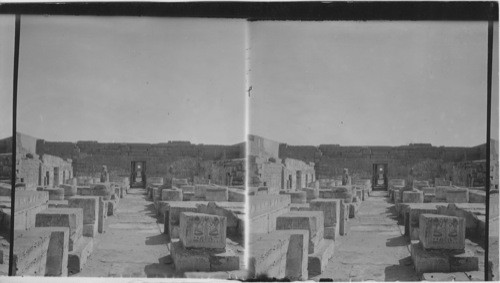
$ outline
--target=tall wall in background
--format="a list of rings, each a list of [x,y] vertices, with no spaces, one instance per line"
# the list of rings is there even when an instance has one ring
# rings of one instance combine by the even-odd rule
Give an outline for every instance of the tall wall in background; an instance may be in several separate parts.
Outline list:
[[[244,158],[245,147],[244,143],[233,145],[215,145],[193,144],[183,141],[154,144],[138,143],[99,143],[95,141],[79,141],[75,143],[65,142],[51,142],[39,139],[36,144],[36,153],[40,155],[47,154],[73,159],[74,176],[93,176],[98,177],[102,169],[102,165],[106,165],[111,177],[118,176],[129,176],[131,171],[131,161],[146,161],[147,176],[169,177],[174,176],[178,178],[192,178],[197,175],[203,166],[202,163],[207,160],[214,161]]]
[[[426,180],[432,180],[436,178],[445,178],[452,181],[458,185],[466,185],[469,173],[477,186],[483,185],[485,176],[486,144],[474,147],[435,147],[429,144],[411,144],[407,146],[392,147],[388,146],[357,146],[321,145],[317,147],[309,146],[293,146],[285,144],[280,144],[279,158],[292,158],[315,163],[316,178],[331,178],[341,175],[345,167],[354,178],[372,178],[373,163],[388,163],[389,178],[407,178],[411,172],[415,179]]]

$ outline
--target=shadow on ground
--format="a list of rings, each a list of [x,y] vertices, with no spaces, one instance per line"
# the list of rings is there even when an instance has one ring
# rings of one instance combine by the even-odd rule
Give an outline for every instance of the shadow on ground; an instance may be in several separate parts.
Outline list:
[[[158,259],[159,263],[150,264],[146,265],[144,269],[145,274],[149,278],[168,278],[166,277],[172,278],[177,277],[175,278],[183,277],[183,273],[176,272],[175,267],[172,262],[167,264],[168,260],[167,260],[170,256],[171,255],[167,255]]]
[[[147,238],[145,242],[146,245],[166,245],[167,243],[167,235],[165,234],[161,234],[157,235],[148,237]]]
[[[392,265],[385,268],[385,281],[420,281],[420,279],[415,273],[412,262],[410,256],[400,260],[400,265]]]
[[[407,237],[406,237],[403,235],[400,236],[391,238],[387,240],[386,245],[388,247],[406,246],[410,244],[410,242]]]

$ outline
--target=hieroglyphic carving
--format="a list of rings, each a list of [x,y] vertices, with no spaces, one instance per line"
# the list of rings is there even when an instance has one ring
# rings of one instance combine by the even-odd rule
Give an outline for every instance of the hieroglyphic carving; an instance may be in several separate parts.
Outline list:
[[[226,217],[214,215],[188,212],[182,212],[180,219],[180,238],[184,246],[188,248],[190,247],[197,248],[225,248],[226,242],[226,232],[227,222]]]

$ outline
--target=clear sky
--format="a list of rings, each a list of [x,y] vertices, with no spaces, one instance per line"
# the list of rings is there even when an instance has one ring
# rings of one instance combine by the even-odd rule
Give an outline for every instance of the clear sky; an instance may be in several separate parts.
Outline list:
[[[15,17],[12,15],[0,15],[0,139],[7,137],[12,136],[13,95],[13,73],[14,51],[14,41]]]
[[[245,140],[245,20],[235,20],[133,17],[23,16],[21,20],[21,31],[17,130],[26,134],[52,141],[96,140],[102,142],[140,142],[153,143],[171,140],[187,140],[194,143],[217,144],[235,144]]]
[[[486,142],[487,78],[487,22],[250,22],[249,27],[250,57],[251,111],[250,132],[282,142],[299,145],[316,145],[328,143],[347,145],[402,145],[412,143],[431,143],[438,146],[475,146]]]

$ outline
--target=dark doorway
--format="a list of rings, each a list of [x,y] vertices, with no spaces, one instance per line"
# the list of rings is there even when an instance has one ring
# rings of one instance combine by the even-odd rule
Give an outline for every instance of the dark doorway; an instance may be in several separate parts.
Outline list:
[[[372,188],[375,190],[387,190],[388,186],[388,164],[386,163],[375,163],[373,165],[372,184]]]
[[[131,164],[131,176],[130,181],[131,187],[140,187],[145,188],[146,186],[146,162],[144,161],[132,161]]]

